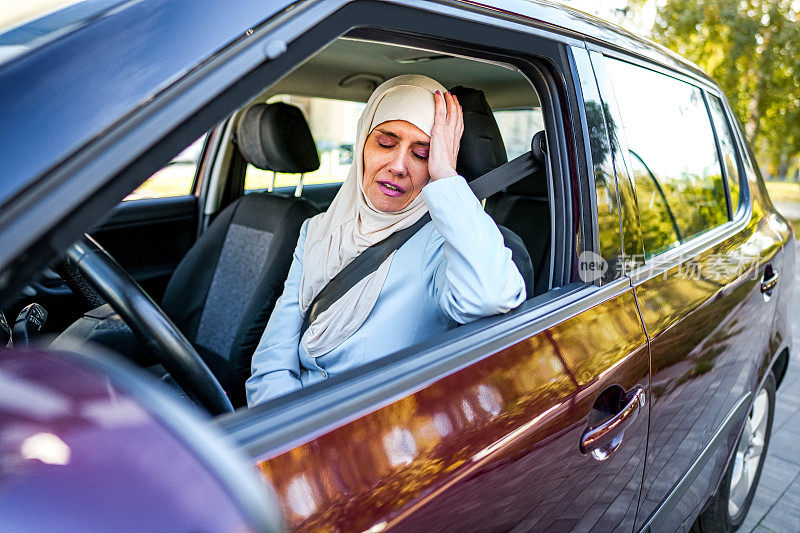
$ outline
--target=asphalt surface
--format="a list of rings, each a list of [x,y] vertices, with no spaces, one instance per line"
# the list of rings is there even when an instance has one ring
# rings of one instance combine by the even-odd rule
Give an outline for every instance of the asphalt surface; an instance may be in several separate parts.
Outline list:
[[[770,532],[781,533],[787,532],[794,533],[800,532],[800,355],[797,350],[800,346],[800,261],[797,261],[797,269],[795,273],[795,289],[792,307],[792,326],[793,342],[788,371],[776,395],[776,409],[773,424],[771,440],[768,447],[765,463],[755,497],[746,519],[739,531],[762,533]]]

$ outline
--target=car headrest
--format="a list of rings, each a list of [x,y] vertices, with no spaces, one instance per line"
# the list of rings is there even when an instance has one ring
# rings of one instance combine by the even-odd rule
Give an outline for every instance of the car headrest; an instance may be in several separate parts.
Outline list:
[[[240,119],[236,129],[236,143],[243,157],[251,164],[260,169],[288,173],[303,173],[317,170],[320,165],[317,149],[308,125],[299,107],[280,102],[270,104],[259,103],[252,106],[245,111]]]
[[[507,155],[500,131],[491,109],[482,90],[460,86],[452,87],[449,91],[456,96],[463,109],[464,117],[464,127],[457,160],[456,171],[468,181],[472,180],[507,162]]]

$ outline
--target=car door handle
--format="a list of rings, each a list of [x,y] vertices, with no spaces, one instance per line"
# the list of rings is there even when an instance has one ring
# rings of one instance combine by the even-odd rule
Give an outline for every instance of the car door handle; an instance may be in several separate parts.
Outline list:
[[[768,267],[762,280],[761,287],[761,292],[766,294],[771,292],[776,286],[778,281],[779,275],[778,271]]]
[[[620,445],[626,429],[635,421],[646,402],[645,390],[639,386],[635,386],[623,399],[620,411],[596,427],[588,429],[583,433],[580,444],[580,451],[585,454],[591,454],[594,459],[602,461],[608,458]]]

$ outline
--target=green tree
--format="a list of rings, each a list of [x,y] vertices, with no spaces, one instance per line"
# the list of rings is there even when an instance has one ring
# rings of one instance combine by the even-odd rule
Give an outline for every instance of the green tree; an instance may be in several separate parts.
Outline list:
[[[800,25],[796,4],[791,0],[668,0],[659,7],[652,35],[655,40],[694,62],[713,77],[723,89],[735,114],[744,127],[748,140],[770,172],[785,176],[790,161],[800,155]],[[630,0],[630,8],[637,9],[644,0]]]

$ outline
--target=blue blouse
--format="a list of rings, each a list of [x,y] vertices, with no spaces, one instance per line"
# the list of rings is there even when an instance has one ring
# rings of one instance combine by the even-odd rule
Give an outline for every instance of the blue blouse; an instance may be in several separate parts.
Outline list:
[[[299,305],[299,288],[303,265],[303,253],[308,221],[303,223],[283,293],[277,302],[252,359],[252,374],[246,383],[248,406],[258,404],[345,371],[425,340],[452,327],[486,316],[506,312],[520,305],[526,298],[525,284],[495,223],[485,212],[463,177],[457,175],[429,183],[421,190],[432,219],[396,251],[377,301],[366,320],[356,332],[334,349],[316,358],[310,357],[300,343],[300,331],[303,321]]]

